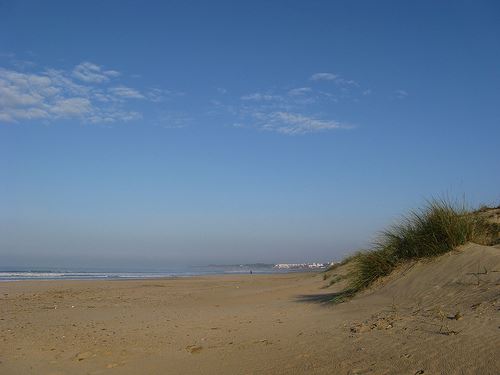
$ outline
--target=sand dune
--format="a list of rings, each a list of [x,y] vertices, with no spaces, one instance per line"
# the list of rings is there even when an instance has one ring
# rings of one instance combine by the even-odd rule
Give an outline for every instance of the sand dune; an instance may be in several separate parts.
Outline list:
[[[500,374],[500,368],[500,271],[500,248],[469,244],[456,251],[431,260],[408,264],[372,288],[346,303],[335,305],[324,302],[342,288],[342,280],[328,288],[321,274],[220,276],[140,281],[72,281],[12,282],[0,284],[0,374],[342,374]],[[346,266],[333,271],[337,274],[346,274]]]

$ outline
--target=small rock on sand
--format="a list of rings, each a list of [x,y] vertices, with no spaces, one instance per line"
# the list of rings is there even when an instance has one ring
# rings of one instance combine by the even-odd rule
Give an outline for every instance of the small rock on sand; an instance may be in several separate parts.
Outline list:
[[[450,316],[448,316],[448,319],[453,320],[460,320],[464,317],[463,316],[460,312],[456,312],[454,315]]]
[[[186,347],[186,349],[189,353],[194,354],[199,353],[203,348],[202,346],[196,345],[190,345]]]
[[[268,345],[272,343],[267,339],[263,339],[261,340],[256,341],[253,343],[262,343],[266,345]]]
[[[81,352],[83,353],[79,353],[74,357],[79,361],[81,361],[92,357],[93,355],[93,353],[89,352]]]

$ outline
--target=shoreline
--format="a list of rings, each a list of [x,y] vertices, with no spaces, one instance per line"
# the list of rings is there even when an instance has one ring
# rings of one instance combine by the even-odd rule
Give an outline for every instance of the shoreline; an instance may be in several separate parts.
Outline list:
[[[13,279],[0,279],[0,284],[4,282],[10,283],[14,282],[35,281],[33,282],[46,281],[62,282],[65,281],[137,281],[142,281],[162,279],[181,279],[188,278],[228,276],[248,276],[271,275],[302,274],[316,274],[324,272],[326,270],[318,270],[314,269],[312,270],[297,270],[275,271],[253,271],[253,273],[243,272],[232,272],[220,273],[216,272],[212,273],[197,274],[189,275],[190,274],[182,275],[183,274],[176,275],[133,277],[134,276],[118,277],[79,277],[72,278],[72,277],[61,277],[45,278],[43,277],[37,278],[38,277]]]

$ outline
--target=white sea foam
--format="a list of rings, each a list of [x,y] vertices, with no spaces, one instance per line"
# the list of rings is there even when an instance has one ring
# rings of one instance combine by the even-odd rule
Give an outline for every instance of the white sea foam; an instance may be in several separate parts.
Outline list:
[[[170,270],[166,271],[128,272],[105,272],[83,271],[64,271],[56,270],[52,271],[46,270],[41,271],[27,270],[8,270],[0,271],[0,281],[31,280],[88,280],[111,279],[148,279],[170,277],[186,277],[199,275],[218,274],[244,274],[250,272],[250,268],[246,267],[220,266],[209,266],[205,267],[188,267],[181,269]],[[273,273],[277,271],[270,268],[253,269],[253,273]]]
[[[180,276],[188,276],[188,273],[180,273],[178,274],[170,272],[166,273],[161,272],[155,273],[145,273],[135,272],[131,273],[117,272],[0,272],[0,281],[27,280],[36,280],[71,279],[77,280],[82,279],[135,279]]]

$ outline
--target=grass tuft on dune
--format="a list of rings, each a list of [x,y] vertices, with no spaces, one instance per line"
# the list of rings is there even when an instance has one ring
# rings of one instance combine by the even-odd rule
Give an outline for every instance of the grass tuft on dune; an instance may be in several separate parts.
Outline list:
[[[369,286],[378,278],[389,275],[398,264],[407,260],[438,256],[470,241],[482,244],[488,244],[491,236],[491,226],[485,218],[468,209],[463,205],[452,204],[447,200],[430,200],[424,208],[410,212],[401,222],[382,232],[378,240],[370,250],[356,254],[352,261],[352,271],[349,276],[350,280],[348,289],[351,293],[355,293]]]

